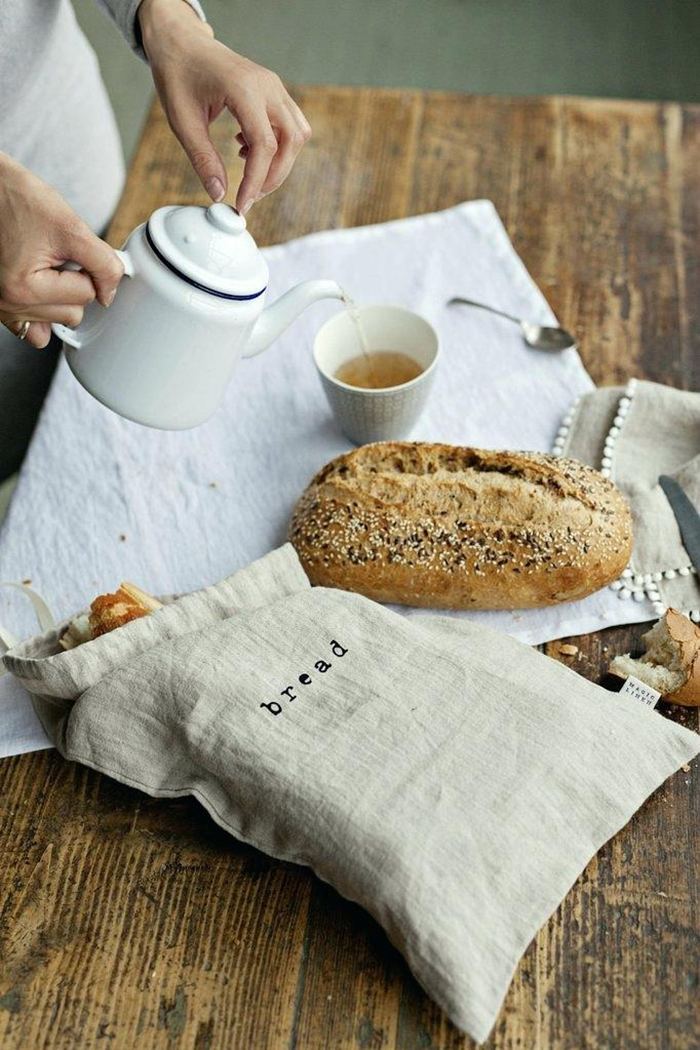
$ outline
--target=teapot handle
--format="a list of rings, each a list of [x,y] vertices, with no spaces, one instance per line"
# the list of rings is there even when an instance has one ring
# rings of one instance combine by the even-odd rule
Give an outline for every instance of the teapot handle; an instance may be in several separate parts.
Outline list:
[[[132,256],[125,250],[115,250],[115,253],[122,263],[124,267],[124,276],[130,277],[130,278],[135,276],[135,269]]]
[[[51,328],[52,332],[65,343],[75,349],[79,349],[82,343],[78,335],[78,330],[74,330],[57,323],[52,323]],[[135,276],[135,269],[132,256],[127,251],[121,250],[114,250],[124,267],[124,276],[131,278]],[[62,269],[67,270],[78,270],[82,269],[79,264],[69,261],[63,265]]]

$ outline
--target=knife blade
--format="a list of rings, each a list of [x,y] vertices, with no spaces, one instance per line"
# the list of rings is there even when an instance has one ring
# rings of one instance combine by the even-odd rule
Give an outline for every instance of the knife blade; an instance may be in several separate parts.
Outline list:
[[[700,515],[679,483],[674,479],[665,475],[661,475],[658,480],[675,516],[685,548],[695,569],[700,575]]]

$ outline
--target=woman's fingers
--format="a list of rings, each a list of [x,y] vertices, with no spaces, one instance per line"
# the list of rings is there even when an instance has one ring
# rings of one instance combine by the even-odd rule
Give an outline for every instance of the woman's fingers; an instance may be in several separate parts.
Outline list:
[[[240,190],[238,202],[242,209],[246,204],[246,200],[254,201],[258,196],[270,193],[281,185],[289,174],[300,151],[311,136],[311,128],[296,103],[285,93],[284,98],[277,104],[269,122],[277,143],[277,149],[272,154],[272,143],[270,138],[270,161],[264,179],[257,192],[251,198],[249,193],[258,188],[254,182],[250,191],[246,186],[245,200],[241,199]],[[251,153],[251,145],[245,133],[241,131],[234,136],[240,145],[238,156],[247,160]],[[249,170],[247,166],[246,176]]]
[[[278,149],[278,141],[265,109],[255,105],[239,107],[233,112],[240,124],[243,137],[248,150],[245,160],[244,176],[239,187],[236,199],[236,208],[244,216],[261,192]]]
[[[124,267],[114,249],[92,233],[86,225],[81,223],[79,227],[74,229],[66,239],[64,249],[67,258],[80,265],[90,275],[99,301],[105,307],[111,305],[118,285],[124,274]],[[71,271],[48,271],[43,271],[45,281],[69,283],[66,278],[70,276]],[[82,276],[72,271],[74,278]]]
[[[20,269],[3,286],[1,299],[5,305],[29,308],[39,304],[74,304],[83,306],[96,299],[96,290],[91,276],[85,273],[44,266],[29,272],[24,272]]]
[[[67,328],[77,328],[83,318],[83,308],[78,306],[74,303],[55,304],[51,302],[50,306],[34,307],[27,307],[21,317],[4,312],[0,313],[0,321],[11,332],[19,338],[26,321],[31,321],[22,341],[42,351],[51,338],[51,323],[65,324]]]
[[[236,138],[240,149],[239,154],[245,161],[244,174],[236,195],[236,208],[244,215],[260,195],[280,185],[288,173],[300,149],[310,134],[310,127],[277,75],[212,39],[211,32],[201,33],[191,13],[175,17],[175,6],[167,28],[160,24],[157,32],[145,29],[144,40],[156,86],[172,129],[184,148],[196,172],[214,201],[223,201],[228,188],[224,164],[209,135],[209,125],[226,107],[241,126]],[[140,7],[147,26],[153,27],[150,15],[152,4]]]
[[[83,307],[75,304],[49,304],[29,308],[24,319],[38,322],[45,321],[51,323],[58,323],[74,329],[82,322],[84,313]]]
[[[83,306],[96,299],[96,288],[91,277],[87,273],[68,270],[62,270],[47,268],[35,272],[31,279],[31,293],[33,302],[44,304],[71,304]]]
[[[273,120],[279,142],[279,147],[270,165],[265,182],[262,187],[262,192],[266,194],[272,192],[282,184],[289,174],[299,153],[310,137],[311,131],[306,122],[302,123],[291,107],[292,100],[288,99],[290,104],[279,107],[278,114]]]
[[[49,343],[51,336],[51,328],[49,324],[44,322],[35,322],[30,324],[22,340],[29,345],[38,348],[43,348]],[[10,317],[4,314],[0,314],[0,322],[14,335],[19,338],[25,326],[25,321],[18,320]]]
[[[51,337],[51,328],[48,323],[40,322],[35,322],[30,325],[24,341],[30,345],[38,349],[43,349],[49,344]]]
[[[27,304],[71,304],[83,306],[97,298],[103,306],[109,306],[113,300],[116,289],[124,273],[124,268],[114,249],[92,233],[87,225],[76,219],[75,224],[56,237],[56,244],[64,258],[78,264],[84,272],[46,267],[36,270],[25,278],[21,299]]]
[[[312,130],[310,125],[299,106],[298,105],[291,96],[287,95],[287,103],[294,118],[302,131],[306,136],[305,141],[308,141],[312,136]]]
[[[0,321],[16,335],[18,335],[26,321],[32,322],[32,325],[46,323],[50,328],[50,323],[57,323],[72,328],[78,327],[83,319],[84,311],[81,306],[73,304],[44,304],[40,305],[31,305],[17,309],[0,311]]]
[[[45,346],[50,336],[49,322],[56,321],[76,326],[82,318],[82,307],[97,297],[108,306],[124,270],[115,251],[96,236],[55,190],[0,152],[0,321],[15,331],[28,322],[34,322],[25,337],[30,345]],[[69,260],[75,263],[75,269],[61,269]]]
[[[174,132],[181,143],[195,171],[212,200],[216,202],[222,201],[228,189],[228,179],[223,161],[211,140],[207,121],[201,109],[194,103],[180,103],[173,106],[169,114],[169,121]]]

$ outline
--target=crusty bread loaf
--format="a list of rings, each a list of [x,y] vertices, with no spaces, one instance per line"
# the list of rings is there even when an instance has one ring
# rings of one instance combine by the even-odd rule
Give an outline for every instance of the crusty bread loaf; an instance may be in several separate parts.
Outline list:
[[[632,548],[631,514],[623,497],[603,475],[575,461],[534,453],[498,452],[427,443],[387,442],[363,446],[330,462],[315,476],[297,504],[291,521],[290,538],[312,583],[354,591],[376,600],[425,607],[472,609],[496,609],[544,606],[582,598],[615,579],[628,564]]]

